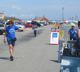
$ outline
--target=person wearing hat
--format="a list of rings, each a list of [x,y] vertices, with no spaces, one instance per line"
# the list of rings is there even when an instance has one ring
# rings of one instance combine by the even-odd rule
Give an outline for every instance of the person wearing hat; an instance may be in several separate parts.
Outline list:
[[[16,26],[14,24],[13,20],[9,20],[8,22],[8,26],[5,26],[5,32],[4,37],[4,41],[5,43],[7,41],[9,48],[10,57],[10,61],[13,61],[14,60],[13,55],[14,49],[16,38],[16,33],[15,35],[16,30],[20,29]]]
[[[74,25],[72,22],[71,27],[68,32],[70,40],[77,40],[77,36],[78,38],[77,33],[77,29],[75,27],[75,23]]]

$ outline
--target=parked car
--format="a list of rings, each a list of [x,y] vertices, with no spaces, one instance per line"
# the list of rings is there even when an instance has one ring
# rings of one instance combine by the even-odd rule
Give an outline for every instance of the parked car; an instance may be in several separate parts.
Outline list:
[[[29,22],[28,22],[24,24],[26,28],[32,28],[32,24]]]
[[[4,24],[0,24],[0,34],[1,36],[4,32]]]
[[[37,25],[37,27],[41,27],[40,23],[36,22],[37,21],[32,21],[31,24],[33,25]]]
[[[19,23],[15,23],[15,25],[19,28],[21,29],[18,31],[24,31],[25,30],[25,26],[23,24]]]
[[[14,22],[15,25],[19,28],[21,28],[17,31],[24,31],[25,29],[25,27],[23,23],[19,22]],[[6,25],[7,26],[10,24],[7,22]]]

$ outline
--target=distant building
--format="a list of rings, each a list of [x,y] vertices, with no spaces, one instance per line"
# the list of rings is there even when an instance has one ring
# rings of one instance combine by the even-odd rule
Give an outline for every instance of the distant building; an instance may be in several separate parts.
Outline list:
[[[5,16],[4,13],[0,13],[0,19],[4,19]]]
[[[48,23],[50,21],[45,17],[37,17],[33,19],[33,21],[42,22]]]

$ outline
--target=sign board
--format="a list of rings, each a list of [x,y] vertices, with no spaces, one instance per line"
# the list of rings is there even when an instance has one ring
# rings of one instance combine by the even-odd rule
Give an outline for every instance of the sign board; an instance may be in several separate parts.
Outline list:
[[[55,30],[53,30],[52,32],[51,30],[50,40],[50,44],[58,45],[59,43],[59,31]]]

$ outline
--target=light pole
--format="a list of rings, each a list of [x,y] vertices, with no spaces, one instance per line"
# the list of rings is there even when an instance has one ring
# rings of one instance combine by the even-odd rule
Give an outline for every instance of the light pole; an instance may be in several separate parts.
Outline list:
[[[62,21],[64,21],[64,7],[62,7]]]

